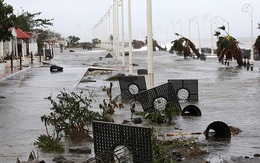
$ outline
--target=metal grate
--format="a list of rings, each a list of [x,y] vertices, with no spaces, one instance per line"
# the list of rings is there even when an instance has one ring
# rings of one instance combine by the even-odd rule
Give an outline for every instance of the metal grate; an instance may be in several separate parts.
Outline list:
[[[145,112],[153,112],[161,110],[162,109],[157,109],[163,107],[158,105],[164,101],[169,102],[170,102],[173,104],[174,108],[182,110],[181,109],[181,105],[180,107],[179,101],[176,95],[174,90],[173,85],[171,82],[167,82],[169,83],[164,84],[148,90],[141,92],[136,95],[137,99],[138,100],[139,100]],[[164,102],[165,104],[163,105],[166,105],[166,103]]]
[[[187,101],[185,100],[193,101],[198,101],[198,80],[194,79],[171,79],[167,81],[170,82],[172,82],[174,88],[176,92],[177,96],[180,101]]]
[[[107,153],[107,151],[113,152],[116,147],[120,145],[127,146],[132,153],[133,157],[133,161],[137,163],[150,163],[152,162],[152,158],[151,135],[151,129],[146,127],[142,127],[125,125],[102,122],[94,121],[93,123],[93,127],[94,147],[95,155],[98,156],[102,155],[102,153]],[[113,157],[113,153],[112,152],[111,156],[107,157],[109,162],[112,157]]]
[[[108,123],[105,123],[93,122],[93,128],[94,144],[94,148],[95,154],[99,154],[99,153],[104,151],[111,150],[115,144],[120,144],[120,137],[121,139],[120,130],[120,125]]]
[[[120,76],[119,79],[121,94],[122,98],[125,99],[135,99],[135,95],[140,92],[146,90],[147,90],[145,79],[145,77],[143,76]]]

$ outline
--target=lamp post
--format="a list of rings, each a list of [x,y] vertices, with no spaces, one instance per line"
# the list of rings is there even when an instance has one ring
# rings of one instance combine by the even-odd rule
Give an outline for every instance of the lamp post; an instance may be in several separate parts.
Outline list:
[[[249,13],[249,14],[251,18],[251,47],[250,58],[250,62],[252,65],[254,61],[254,57],[253,44],[253,9],[251,5],[249,4],[244,4],[242,7],[242,12],[246,12]]]
[[[116,0],[116,54],[118,61],[119,59],[119,9],[120,3],[119,5],[119,0]]]
[[[148,88],[150,89],[154,87],[154,80],[153,63],[153,46],[152,29],[152,4],[151,0],[148,0],[146,1],[147,5],[147,44],[148,50],[147,48],[148,62]]]
[[[132,75],[133,74],[133,70],[132,55],[132,29],[131,14],[131,0],[128,0],[128,34],[129,50],[129,75]]]
[[[122,34],[122,64],[124,68],[125,66],[125,50],[124,46],[125,48],[124,33],[124,15],[123,4],[124,0],[121,0],[121,21],[122,25],[121,23],[122,32],[121,30]]]
[[[104,45],[103,34],[104,31],[103,30],[103,24],[102,19],[101,17],[99,24],[99,38],[101,41],[101,47],[105,46]]]
[[[110,8],[108,11],[108,50],[110,50],[111,42],[111,38],[110,37],[111,33],[110,28]]]
[[[102,19],[101,25],[102,29],[101,27],[102,33],[102,37],[101,38],[103,41],[103,48],[107,47],[106,46],[106,41],[105,37],[106,33],[105,18],[104,16]]]
[[[181,20],[179,20],[175,23],[180,26],[181,34],[182,36],[182,24]]]
[[[194,16],[191,20],[197,23],[198,31],[199,47],[199,52],[201,55],[201,45],[200,34],[199,21],[197,16]]]
[[[210,24],[211,28],[211,55],[214,55],[214,51],[213,47],[214,49],[213,44],[213,32],[212,23],[212,19],[210,14],[206,13],[207,14],[204,14],[203,18],[206,20],[208,20]]]
[[[216,25],[217,27],[219,23],[222,22],[226,22],[228,26],[228,33],[230,34],[229,22],[224,19],[223,18],[219,16],[215,16],[214,18],[213,16],[213,21]]]
[[[113,51],[117,57],[118,60],[119,58],[119,39],[118,41],[119,37],[119,24],[118,9],[119,5],[118,0],[114,0],[114,2],[112,6],[113,12]]]
[[[106,14],[106,49],[109,50],[109,35],[110,33],[109,28],[110,28],[109,25],[110,18],[109,17],[109,10]]]
[[[116,13],[115,6],[116,0],[114,0],[113,7],[112,5],[113,11],[113,27],[112,25],[113,29],[113,51],[116,55],[116,35],[115,37],[116,33]]]

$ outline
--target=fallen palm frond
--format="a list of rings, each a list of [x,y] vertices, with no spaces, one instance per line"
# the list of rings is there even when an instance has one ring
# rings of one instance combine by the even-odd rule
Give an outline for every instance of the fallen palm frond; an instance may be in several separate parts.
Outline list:
[[[253,46],[258,52],[258,53],[260,57],[260,35],[259,35],[256,40]]]
[[[217,53],[218,59],[220,62],[224,60],[226,60],[225,61],[234,59],[237,60],[237,64],[240,66],[244,65],[243,64],[242,57],[242,53],[240,48],[238,44],[240,43],[233,37],[228,34],[225,30],[225,26],[223,26],[218,28],[219,30],[223,30],[226,34],[225,36],[221,36],[221,32],[220,31],[216,31],[214,35],[214,36],[218,37],[216,53]]]
[[[180,38],[173,41],[170,43],[173,43],[173,47],[172,45],[171,50],[174,50],[180,53],[184,53],[183,54],[185,58],[189,56],[191,54],[191,50],[195,53],[197,57],[200,57],[200,53],[199,52],[196,48],[194,43],[190,40],[185,37],[182,36],[177,33],[175,34],[178,36],[180,36]]]

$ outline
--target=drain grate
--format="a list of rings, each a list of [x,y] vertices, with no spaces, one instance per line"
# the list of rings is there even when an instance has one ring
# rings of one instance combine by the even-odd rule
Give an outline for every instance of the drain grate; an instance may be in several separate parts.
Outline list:
[[[119,81],[121,93],[121,97],[124,99],[135,99],[135,95],[142,91],[147,90],[146,86],[145,77],[143,76],[121,76],[120,78],[119,76]]]
[[[198,101],[198,80],[196,79],[170,79],[167,81],[172,83],[175,90],[178,98],[181,102],[190,101]]]
[[[131,152],[133,156],[133,161],[135,162],[150,163],[152,162],[152,158],[151,135],[151,128],[135,126],[126,125],[109,123],[105,122],[94,121],[93,123],[93,127],[94,147],[95,155],[100,158],[102,154],[107,153],[112,153],[107,155],[106,156],[109,162],[110,161],[112,157],[114,160],[114,154],[115,156],[114,150],[115,150],[117,146],[122,145],[128,148]]]
[[[141,92],[136,95],[137,99],[141,103],[142,107],[145,112],[156,112],[161,110],[164,109],[167,102],[171,102],[172,103],[174,108],[182,110],[181,109],[181,105],[180,107],[179,101],[175,93],[175,91],[171,82],[168,82],[168,83],[161,85],[145,91]]]

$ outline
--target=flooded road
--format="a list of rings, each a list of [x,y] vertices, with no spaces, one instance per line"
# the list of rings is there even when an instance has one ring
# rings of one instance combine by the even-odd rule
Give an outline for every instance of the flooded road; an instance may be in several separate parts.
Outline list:
[[[199,140],[205,143],[210,154],[207,158],[214,162],[212,158],[218,156],[224,157],[237,156],[246,156],[253,157],[253,155],[260,152],[260,115],[258,111],[260,104],[260,74],[259,72],[260,62],[255,60],[254,67],[254,71],[247,71],[245,67],[239,68],[236,66],[236,62],[230,62],[230,66],[223,65],[217,61],[216,57],[208,57],[206,61],[194,59],[186,59],[167,52],[160,52],[154,52],[154,69],[155,87],[165,83],[170,79],[198,79],[199,93],[199,101],[191,104],[198,106],[202,113],[202,117],[178,117],[175,121],[174,126],[180,128],[182,133],[197,132],[203,132],[212,121],[222,121],[232,126],[240,128],[243,132],[236,136],[232,136],[231,141],[227,143],[216,144],[207,142],[204,135],[198,135]],[[99,66],[106,66],[118,68],[122,66],[121,60],[117,60],[114,58],[104,58],[108,52],[101,50],[86,51],[79,49],[72,53],[67,50],[61,53],[55,48],[55,57],[50,64],[56,64],[64,68],[63,72],[51,73],[48,66],[44,65],[40,66],[35,66],[4,80],[0,81],[0,95],[6,98],[0,98],[0,162],[7,163],[11,163],[15,162],[17,157],[21,160],[27,160],[30,151],[38,149],[33,144],[39,135],[45,133],[44,125],[40,119],[41,116],[49,113],[51,105],[45,98],[51,94],[57,95],[64,87],[68,93],[69,91],[79,92],[83,89],[89,91],[93,91],[97,101],[94,105],[93,109],[98,110],[98,104],[106,95],[101,91],[101,87],[105,86],[109,87],[109,82],[103,81],[106,77],[118,73],[118,70],[106,76],[102,75],[93,76],[98,82],[88,83],[79,83],[79,82],[89,67],[95,63]],[[133,51],[133,63],[140,65],[134,67],[134,74],[137,74],[137,69],[146,69],[147,65],[146,59],[147,55],[147,51]],[[128,103],[124,110],[116,111],[114,118],[117,123],[121,123],[124,118],[129,120],[130,114]],[[80,158],[83,160],[93,156],[93,151],[91,155],[78,155],[66,153],[66,156],[76,161]],[[55,155],[43,153],[39,152],[40,159],[50,162]],[[120,94],[119,86],[119,82],[114,82],[113,92],[115,96]],[[176,132],[172,125],[164,128],[164,132]],[[128,75],[127,67],[123,71],[119,71]],[[182,108],[191,103],[181,103]],[[126,66],[128,62],[128,57],[126,57]],[[104,57],[101,61],[99,57]]]

